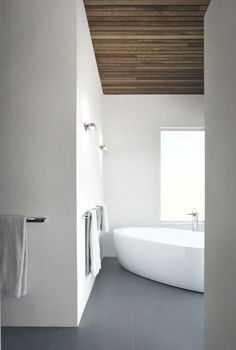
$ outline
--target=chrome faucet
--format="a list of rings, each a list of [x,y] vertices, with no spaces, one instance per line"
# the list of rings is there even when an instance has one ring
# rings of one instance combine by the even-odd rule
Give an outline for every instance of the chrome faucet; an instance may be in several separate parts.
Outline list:
[[[191,215],[192,217],[192,231],[198,231],[198,224],[199,214],[195,209],[192,211],[193,212],[186,215]]]

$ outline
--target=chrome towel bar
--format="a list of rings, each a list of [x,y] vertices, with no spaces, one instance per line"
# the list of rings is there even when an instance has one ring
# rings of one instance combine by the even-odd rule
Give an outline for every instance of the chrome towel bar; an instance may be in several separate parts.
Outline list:
[[[26,223],[44,223],[47,219],[47,217],[27,217],[26,221],[28,222]]]
[[[85,219],[91,216],[92,213],[90,213],[94,210],[96,210],[102,208],[102,206],[99,206],[99,205],[87,211],[82,215],[82,219]]]

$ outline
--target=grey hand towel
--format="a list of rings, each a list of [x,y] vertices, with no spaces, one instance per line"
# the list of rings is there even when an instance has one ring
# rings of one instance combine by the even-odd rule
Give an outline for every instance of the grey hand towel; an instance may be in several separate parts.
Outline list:
[[[14,297],[19,298],[27,294],[27,232],[26,217],[22,216],[15,216],[0,216],[0,280],[2,295],[8,297]]]

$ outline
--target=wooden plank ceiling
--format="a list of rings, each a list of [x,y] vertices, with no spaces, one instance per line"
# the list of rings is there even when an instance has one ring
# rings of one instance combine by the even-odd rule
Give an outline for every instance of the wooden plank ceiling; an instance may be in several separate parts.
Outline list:
[[[84,0],[92,39],[104,94],[204,94],[204,15],[211,0]]]

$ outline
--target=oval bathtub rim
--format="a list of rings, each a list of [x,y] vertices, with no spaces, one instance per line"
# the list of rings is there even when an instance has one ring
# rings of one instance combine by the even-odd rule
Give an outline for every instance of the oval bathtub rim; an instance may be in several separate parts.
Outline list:
[[[182,243],[175,244],[177,243],[163,242],[152,239],[148,239],[144,237],[139,237],[138,235],[134,236],[132,236],[128,234],[122,233],[122,231],[132,229],[156,229],[163,230],[178,231],[182,232],[183,231],[189,232],[190,234],[197,231],[195,231],[188,230],[173,228],[162,227],[156,226],[128,226],[124,227],[118,227],[112,230],[113,234],[113,236],[117,235],[131,238],[136,239],[143,242],[150,242],[158,244],[162,244],[168,246],[173,246],[185,248],[194,249],[205,249],[205,232],[203,231],[198,231],[196,232],[204,235],[203,239],[204,238],[203,246],[197,246],[187,245],[186,243],[180,244]]]

